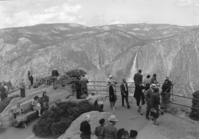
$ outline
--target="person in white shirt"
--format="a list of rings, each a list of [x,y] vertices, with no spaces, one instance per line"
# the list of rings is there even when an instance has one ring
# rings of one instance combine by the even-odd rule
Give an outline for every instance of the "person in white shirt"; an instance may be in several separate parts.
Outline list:
[[[86,98],[90,104],[94,105],[96,107],[100,107],[100,111],[104,111],[103,110],[104,105],[102,99],[106,97],[105,95],[104,97],[102,96],[95,95],[94,91],[93,93]]]
[[[145,90],[147,91],[150,87],[151,80],[150,75],[147,75],[143,82],[144,82]]]

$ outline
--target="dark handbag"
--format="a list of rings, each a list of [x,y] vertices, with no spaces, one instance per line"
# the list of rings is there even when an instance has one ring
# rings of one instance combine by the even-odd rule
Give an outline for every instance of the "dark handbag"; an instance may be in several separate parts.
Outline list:
[[[153,118],[158,118],[158,113],[153,111],[151,111],[150,116],[155,117]]]

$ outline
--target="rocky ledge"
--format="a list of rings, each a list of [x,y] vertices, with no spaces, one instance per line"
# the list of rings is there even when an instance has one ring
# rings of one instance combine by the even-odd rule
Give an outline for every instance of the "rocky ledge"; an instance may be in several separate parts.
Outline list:
[[[83,114],[74,121],[72,123],[68,129],[66,130],[65,134],[64,134],[57,139],[80,139],[80,133],[81,135],[80,129],[80,125],[83,120],[84,122],[85,116],[85,115],[89,114],[91,117],[90,121],[91,129],[92,134],[94,134],[94,131],[97,126],[99,126],[99,120],[103,118],[107,121],[108,117],[112,114],[108,112],[102,112],[94,111],[90,111],[92,112],[85,113]]]

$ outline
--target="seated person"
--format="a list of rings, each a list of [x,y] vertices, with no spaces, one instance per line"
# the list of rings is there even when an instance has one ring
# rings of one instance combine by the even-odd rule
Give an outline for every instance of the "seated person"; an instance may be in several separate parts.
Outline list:
[[[39,115],[37,116],[41,116],[41,106],[39,102],[39,97],[37,96],[35,96],[33,101],[32,102],[33,110],[38,111]]]
[[[40,101],[41,107],[43,112],[49,109],[49,96],[46,95],[46,92],[43,92],[43,94],[41,98],[40,97]]]
[[[81,99],[86,99],[88,96],[86,91],[81,95]]]
[[[102,97],[104,96],[99,96],[94,94],[96,93],[92,92],[93,93],[86,98],[90,104],[94,105],[96,107],[100,107],[100,110],[103,111],[104,104],[103,103],[102,99],[107,96]]]
[[[14,117],[13,126],[15,127],[19,127],[24,126],[22,127],[27,127],[26,123],[27,119],[27,117],[24,113],[23,115],[23,108],[22,110],[21,106],[19,102],[16,107],[13,111]]]

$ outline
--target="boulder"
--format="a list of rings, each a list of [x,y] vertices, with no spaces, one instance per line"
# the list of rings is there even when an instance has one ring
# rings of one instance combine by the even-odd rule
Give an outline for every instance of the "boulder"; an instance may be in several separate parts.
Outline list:
[[[18,102],[22,102],[20,100],[22,99],[19,97],[16,98],[13,98],[10,102],[8,106],[0,113],[0,120],[3,126],[6,127],[10,126],[11,125],[10,120],[11,116],[10,115],[10,109],[15,106]]]
[[[91,131],[93,135],[95,130],[95,129],[98,125],[99,127],[99,120],[103,118],[107,121],[108,117],[112,114],[108,112],[102,112],[94,111],[90,111],[92,112],[85,113],[83,114],[74,121],[72,123],[70,126],[63,135],[58,138],[59,139],[80,139],[80,133],[81,135],[80,126],[81,122],[84,121],[85,117],[85,115],[89,114],[91,117],[90,122],[89,122],[91,126]]]

